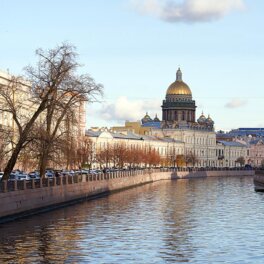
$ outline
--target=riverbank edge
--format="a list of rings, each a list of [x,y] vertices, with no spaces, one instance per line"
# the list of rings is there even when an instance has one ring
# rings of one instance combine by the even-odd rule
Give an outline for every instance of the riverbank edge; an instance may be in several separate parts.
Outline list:
[[[0,224],[36,214],[45,212],[77,203],[81,201],[94,199],[108,195],[115,192],[121,191],[142,185],[162,180],[172,180],[172,172],[152,172],[136,175],[131,175],[127,176],[120,174],[119,178],[98,179],[91,181],[85,181],[85,176],[80,182],[72,184],[51,186],[49,187],[22,190],[0,193]]]
[[[255,172],[254,181],[254,188],[256,192],[264,192],[264,170],[258,170]]]
[[[43,188],[29,189],[3,193],[0,193],[0,224],[37,214],[43,213],[77,203],[82,201],[95,199],[106,196],[113,193],[162,180],[190,179],[195,178],[242,176],[253,176],[254,171],[190,171],[179,171],[177,172],[150,172],[146,174],[133,175],[117,178],[111,178],[92,181],[83,181],[73,184],[53,186]]]
[[[62,208],[79,203],[86,201],[94,200],[97,199],[105,197],[112,194],[130,189],[134,188],[151,183],[153,183],[153,181],[142,183],[139,184],[111,191],[107,191],[93,195],[83,196],[83,197],[71,200],[56,204],[49,205],[47,206],[34,209],[11,215],[0,218],[0,224],[13,221],[31,216],[33,215],[45,213],[51,211]]]

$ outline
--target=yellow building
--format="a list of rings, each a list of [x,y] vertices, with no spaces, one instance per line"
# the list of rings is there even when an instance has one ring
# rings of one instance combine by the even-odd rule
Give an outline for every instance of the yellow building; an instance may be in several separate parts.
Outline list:
[[[135,133],[141,135],[145,135],[150,133],[151,128],[142,126],[140,121],[130,122],[131,121],[126,121],[125,124],[125,126],[116,126],[111,128],[112,131],[121,132],[130,132]]]

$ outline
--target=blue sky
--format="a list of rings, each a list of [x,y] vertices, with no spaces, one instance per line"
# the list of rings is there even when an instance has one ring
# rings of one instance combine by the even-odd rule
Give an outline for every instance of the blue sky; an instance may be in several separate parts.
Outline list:
[[[33,52],[38,48],[52,48],[66,40],[75,45],[80,56],[79,60],[84,65],[79,71],[90,74],[97,82],[104,84],[105,94],[102,102],[87,106],[87,126],[111,126],[121,124],[126,120],[138,120],[148,111],[153,117],[156,113],[161,117],[161,104],[170,83],[174,81],[176,69],[180,66],[183,72],[183,79],[190,87],[197,105],[197,118],[202,110],[214,119],[216,128],[226,130],[239,127],[263,127],[264,77],[264,36],[262,32],[264,1],[250,0],[174,0],[170,1],[164,0],[113,0],[109,1],[101,0],[63,0],[37,0],[0,0],[1,15],[0,20],[1,51],[0,68],[20,75],[24,66],[35,63],[36,58]]]

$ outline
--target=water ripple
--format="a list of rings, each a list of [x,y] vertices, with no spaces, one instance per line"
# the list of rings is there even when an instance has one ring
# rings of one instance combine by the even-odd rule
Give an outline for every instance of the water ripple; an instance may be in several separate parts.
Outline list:
[[[26,218],[10,223],[0,225],[0,263],[164,263],[264,263],[264,231],[263,227],[264,211],[264,194],[255,193],[251,177],[236,178],[226,177],[225,178],[199,179],[158,182],[117,193],[97,200],[85,202],[47,213]]]

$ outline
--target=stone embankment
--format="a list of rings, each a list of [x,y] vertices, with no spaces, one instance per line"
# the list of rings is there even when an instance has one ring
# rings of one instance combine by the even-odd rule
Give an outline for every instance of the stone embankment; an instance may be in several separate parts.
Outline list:
[[[232,169],[222,170],[224,169],[203,170],[199,169],[195,170],[184,170],[175,172],[174,178],[184,179],[187,178],[209,177],[220,177],[239,176],[254,176],[256,171],[252,170],[237,169],[239,168],[236,169]]]
[[[256,170],[254,178],[254,181],[255,191],[262,192],[264,192],[264,170]]]
[[[91,175],[86,175],[64,176],[51,179],[46,179],[26,181],[3,181],[0,185],[0,223],[40,212],[43,212],[85,199],[101,196],[111,192],[133,187],[139,185],[153,182],[161,180],[167,180],[185,178],[223,176],[252,176],[255,171],[241,170],[182,170],[152,169],[150,170],[126,171],[113,172],[105,174]]]

